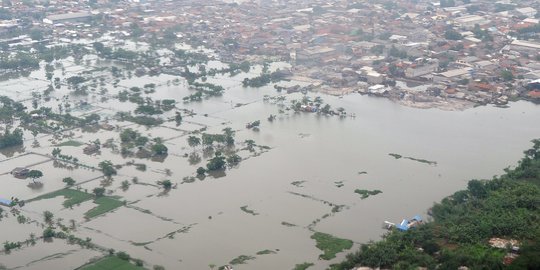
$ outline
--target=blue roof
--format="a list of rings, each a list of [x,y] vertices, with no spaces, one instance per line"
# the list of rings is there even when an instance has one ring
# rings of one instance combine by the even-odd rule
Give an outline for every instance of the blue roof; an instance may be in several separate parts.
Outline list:
[[[408,230],[408,221],[407,219],[403,219],[401,223],[395,227],[398,229],[404,231]]]
[[[7,206],[11,205],[12,201],[10,200],[0,198],[0,204],[7,205]]]
[[[422,221],[422,218],[418,215],[417,215],[413,217],[413,219],[418,221]]]

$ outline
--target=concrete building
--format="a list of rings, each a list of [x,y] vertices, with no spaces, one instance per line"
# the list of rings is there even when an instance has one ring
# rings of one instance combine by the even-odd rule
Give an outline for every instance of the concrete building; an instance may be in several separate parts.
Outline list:
[[[489,23],[490,21],[481,16],[475,15],[470,15],[466,16],[463,16],[455,19],[454,21],[457,26],[462,27],[466,29],[473,29],[476,24],[481,25]]]
[[[540,43],[538,43],[527,41],[519,40],[515,40],[511,43],[510,48],[510,50],[512,50],[524,53],[539,53],[540,51]]]
[[[536,15],[537,11],[536,9],[529,7],[525,7],[523,8],[519,8],[515,9],[516,12],[521,15],[526,16],[530,18],[532,18]]]
[[[425,64],[408,67],[405,71],[405,77],[409,78],[413,78],[429,74],[433,72],[437,71],[438,67],[439,67],[439,63],[437,59],[434,59],[434,60],[430,62]]]
[[[446,71],[447,72],[438,73],[433,76],[433,80],[434,82],[455,81],[463,79],[470,79],[471,77],[471,73],[472,69],[470,68],[460,68],[462,69],[457,69]]]
[[[60,14],[50,15],[43,19],[43,22],[49,24],[54,24],[72,22],[81,22],[89,20],[93,15],[89,12],[84,11],[82,12],[70,13]]]

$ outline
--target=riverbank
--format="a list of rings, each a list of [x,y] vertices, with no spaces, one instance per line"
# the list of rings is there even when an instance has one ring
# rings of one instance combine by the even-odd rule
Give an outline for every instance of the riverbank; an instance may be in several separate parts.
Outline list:
[[[540,265],[538,257],[540,246],[537,238],[540,231],[540,226],[537,221],[540,217],[538,201],[540,194],[540,173],[540,140],[533,140],[533,147],[525,151],[526,155],[516,167],[500,177],[495,177],[488,181],[471,180],[468,184],[467,189],[459,191],[437,203],[431,209],[432,221],[413,229],[403,232],[396,229],[377,242],[362,245],[359,251],[348,256],[342,263],[334,265],[330,269],[334,270],[394,268],[404,269],[419,268],[427,268],[456,269],[464,267],[468,269],[538,269]]]

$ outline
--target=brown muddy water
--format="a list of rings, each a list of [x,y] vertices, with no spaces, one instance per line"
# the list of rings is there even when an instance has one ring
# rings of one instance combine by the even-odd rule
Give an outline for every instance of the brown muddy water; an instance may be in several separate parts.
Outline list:
[[[180,127],[168,122],[156,128],[146,128],[127,122],[109,121],[121,129],[132,128],[144,135],[164,138],[170,154],[163,160],[123,157],[111,148],[102,148],[99,154],[83,155],[81,146],[61,146],[63,154],[76,156],[82,164],[95,167],[102,159],[124,165],[106,186],[107,194],[126,201],[126,205],[87,221],[83,214],[96,206],[90,200],[70,209],[63,208],[61,197],[31,202],[22,208],[22,214],[41,223],[43,211],[48,210],[65,221],[73,219],[78,226],[74,234],[83,239],[89,236],[96,245],[129,253],[132,257],[144,260],[147,267],[158,264],[170,269],[209,269],[209,264],[222,265],[241,255],[255,256],[252,260],[234,269],[292,269],[295,264],[306,262],[316,263],[311,269],[324,269],[330,264],[343,258],[345,251],[332,261],[318,261],[319,251],[310,237],[314,231],[327,233],[359,243],[376,240],[384,233],[380,225],[386,220],[396,222],[417,214],[425,216],[428,208],[435,202],[466,186],[467,180],[488,178],[503,173],[503,168],[515,164],[530,145],[529,141],[540,136],[540,126],[532,124],[540,122],[540,107],[526,102],[514,102],[507,108],[484,106],[457,112],[403,107],[387,100],[354,94],[343,97],[321,96],[335,108],[342,107],[357,117],[330,117],[307,113],[279,112],[280,106],[263,100],[264,95],[279,95],[271,86],[256,89],[240,87],[241,79],[221,80],[227,89],[224,95],[196,103],[179,103],[178,107],[194,111],[197,115],[185,118]],[[7,173],[14,167],[25,166],[48,159],[37,155],[33,158],[15,153],[13,158],[0,162],[0,197],[17,197],[28,199],[63,188],[62,178],[69,176],[78,181],[81,190],[90,190],[104,184],[97,170],[78,168],[69,169],[53,166],[49,160],[34,167],[45,172],[43,190],[31,190],[26,186],[30,180],[15,179]],[[220,133],[225,126],[236,130],[236,149],[245,148],[244,140],[250,139],[271,149],[241,150],[237,153],[245,159],[238,166],[226,170],[224,174],[185,182],[184,177],[195,176],[195,168],[206,165],[206,161],[200,147],[193,149],[187,145],[186,137],[203,126],[208,133]],[[0,253],[0,263],[10,269],[72,269],[103,253],[66,244],[59,239],[51,243],[40,242],[9,254]],[[69,138],[55,139],[48,135],[36,137],[41,147],[31,148],[32,136],[26,134],[25,150],[47,155],[58,143],[72,140],[84,143],[98,139],[103,143],[110,138],[119,146],[118,131],[84,132],[77,128]],[[109,98],[124,88],[151,82],[160,83],[152,96],[179,100],[191,92],[182,85],[165,84],[172,76],[165,75],[157,77],[125,79],[115,88],[107,86]],[[42,228],[35,223],[20,225],[11,214],[0,221],[0,242],[27,240],[30,233],[40,235]],[[75,116],[96,112],[109,118],[118,111],[134,110],[133,104],[119,102],[111,98],[101,101],[98,94],[90,94],[87,98],[92,108],[72,110]],[[155,182],[169,178],[177,187],[165,193]],[[381,194],[362,199],[355,189],[382,190]],[[394,159],[389,153],[433,161],[436,166],[408,159]],[[261,119],[260,131],[246,130],[245,123]],[[194,165],[184,156],[196,152],[203,159]],[[124,164],[131,161],[147,165],[145,172]],[[126,179],[132,185],[126,190],[120,189],[120,183]],[[302,94],[288,94],[286,100],[301,99]],[[81,69],[74,65],[66,70],[66,76]],[[261,250],[274,250],[275,254],[255,255]],[[63,89],[55,93],[59,99],[68,91]],[[271,114],[278,115],[272,123],[265,119]],[[48,106],[55,107],[59,101],[53,99]],[[11,83],[4,82],[0,87],[10,88]],[[17,95],[12,91],[5,91],[11,96]],[[331,211],[338,204],[340,211]]]

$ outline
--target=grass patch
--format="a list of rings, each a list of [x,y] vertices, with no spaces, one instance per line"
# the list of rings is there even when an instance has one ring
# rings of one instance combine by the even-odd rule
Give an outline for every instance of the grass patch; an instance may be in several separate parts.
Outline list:
[[[314,265],[313,263],[309,263],[305,262],[301,264],[296,264],[294,268],[292,269],[295,270],[304,270]]]
[[[264,255],[270,254],[274,254],[278,253],[276,251],[265,249],[267,250],[263,250],[256,253],[256,255]]]
[[[258,215],[259,214],[254,211],[255,210],[248,209],[248,206],[247,205],[245,206],[240,207],[241,210],[247,213],[256,216],[254,215]]]
[[[367,172],[366,171],[362,171],[357,173],[360,175],[367,174]]]
[[[371,190],[373,191],[357,189],[354,192],[361,195],[361,199],[363,199],[367,198],[372,195],[376,195],[383,192],[380,190]]]
[[[344,186],[343,181],[337,181],[335,182],[334,182],[336,186],[336,187],[340,188]]]
[[[63,206],[67,208],[71,207],[71,206],[79,204],[85,201],[87,201],[93,198],[93,195],[91,194],[76,190],[70,189],[63,189],[57,191],[42,195],[27,201],[28,202],[37,201],[39,200],[55,198],[55,197],[62,196],[66,199],[63,203]]]
[[[403,157],[403,156],[398,154],[392,153],[390,153],[388,154],[396,159],[399,159]]]
[[[108,256],[98,261],[82,267],[77,269],[82,270],[143,270],[146,268],[135,266],[136,265],[130,263],[129,261],[123,260],[115,256]]]
[[[328,234],[316,232],[310,237],[316,241],[316,247],[324,252],[318,258],[325,260],[329,260],[335,258],[336,254],[349,249],[353,246],[353,242],[350,240],[338,238]]]
[[[84,214],[85,218],[89,219],[100,215],[113,210],[125,204],[122,201],[118,200],[118,197],[101,197],[94,200],[94,203],[98,205],[97,206],[91,209]]]
[[[59,147],[66,146],[78,147],[82,145],[84,145],[84,143],[77,141],[73,140],[69,140],[64,142],[63,142],[56,145],[54,145]]]
[[[240,255],[232,260],[230,262],[231,265],[244,264],[248,261],[251,260],[255,259],[255,257],[253,256],[244,255]]]

